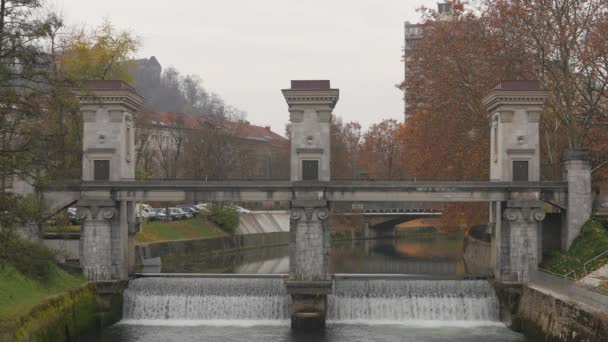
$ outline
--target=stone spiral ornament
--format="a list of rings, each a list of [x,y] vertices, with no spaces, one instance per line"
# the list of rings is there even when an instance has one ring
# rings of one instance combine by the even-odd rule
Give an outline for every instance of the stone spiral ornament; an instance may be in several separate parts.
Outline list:
[[[324,220],[328,219],[329,215],[329,211],[327,209],[323,208],[318,210],[318,217],[320,220]]]
[[[545,219],[546,215],[545,211],[541,208],[535,208],[532,213],[533,219],[538,220],[536,221],[541,221]]]
[[[76,213],[78,218],[82,220],[86,218],[89,212],[89,211],[87,208],[83,207],[78,207]]]
[[[505,210],[504,214],[504,218],[510,221],[514,221],[517,220],[518,216],[518,210],[510,208],[509,208]]]
[[[301,216],[300,210],[296,209],[291,209],[290,212],[290,218],[293,220],[299,220]]]
[[[106,208],[102,210],[102,217],[107,220],[111,219],[115,214],[115,210],[112,208]]]

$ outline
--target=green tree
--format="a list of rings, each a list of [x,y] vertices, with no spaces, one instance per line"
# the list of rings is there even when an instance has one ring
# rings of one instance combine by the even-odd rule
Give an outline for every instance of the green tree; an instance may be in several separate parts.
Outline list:
[[[122,78],[128,75],[126,62],[135,48],[134,39],[126,33],[116,32],[108,21],[96,30],[96,35],[87,36],[90,54],[83,53],[84,36],[68,34],[59,15],[46,12],[39,0],[0,0],[0,213],[9,217],[22,213],[25,219],[0,220],[1,247],[4,251],[19,244],[14,231],[27,225],[38,225],[46,219],[40,206],[36,206],[36,210],[21,210],[22,206],[30,208],[34,200],[7,195],[12,184],[16,178],[37,187],[61,178],[78,179],[80,175],[82,127],[78,101],[73,93],[83,80],[113,77]],[[83,52],[78,62],[85,66],[77,66],[73,51]]]
[[[140,44],[139,39],[130,32],[117,30],[107,18],[99,27],[89,31],[84,28],[76,30],[61,41],[61,50],[56,57],[58,76],[71,81],[88,80],[123,80],[131,83],[132,77],[130,71],[133,55],[137,50]]]
[[[214,203],[209,206],[209,219],[213,222],[220,226],[227,234],[233,235],[236,231],[240,222],[239,214],[234,208],[215,203]]]

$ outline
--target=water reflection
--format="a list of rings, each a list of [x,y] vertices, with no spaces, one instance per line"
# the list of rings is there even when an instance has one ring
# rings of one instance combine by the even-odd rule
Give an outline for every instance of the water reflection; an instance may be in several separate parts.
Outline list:
[[[398,273],[419,274],[462,275],[467,274],[465,265],[463,261],[463,239],[459,237],[453,237],[439,235],[429,238],[395,238],[368,240],[358,240],[338,242],[332,246],[330,257],[333,273]],[[204,256],[190,256],[167,258],[163,258],[161,272],[177,273],[181,272],[190,273],[249,273],[253,274],[272,273],[288,273],[289,269],[288,246],[283,246],[267,248],[251,249],[243,251]]]

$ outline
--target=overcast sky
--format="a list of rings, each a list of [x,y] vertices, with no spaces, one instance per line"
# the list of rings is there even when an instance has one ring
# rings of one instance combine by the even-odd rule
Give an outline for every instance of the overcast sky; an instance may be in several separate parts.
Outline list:
[[[289,116],[280,89],[288,88],[292,79],[330,79],[332,87],[340,89],[340,99],[333,113],[341,116],[347,121],[358,121],[365,127],[384,118],[403,119],[403,105],[400,92],[394,85],[401,81],[403,66],[400,59],[403,42],[403,21],[419,21],[419,13],[415,10],[422,5],[433,8],[437,2],[433,0],[176,0],[169,1],[150,0],[50,0],[63,15],[69,25],[83,25],[96,26],[106,17],[119,28],[129,30],[141,37],[142,45],[136,57],[156,56],[163,67],[174,66],[183,74],[196,74],[202,77],[205,87],[219,94],[228,103],[246,111],[250,122],[260,125],[271,125],[276,132],[283,134]]]

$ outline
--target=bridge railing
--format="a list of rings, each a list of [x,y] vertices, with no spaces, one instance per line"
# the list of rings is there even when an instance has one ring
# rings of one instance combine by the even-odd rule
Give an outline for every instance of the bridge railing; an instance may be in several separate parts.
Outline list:
[[[556,275],[543,270],[539,270],[537,271],[529,271],[529,285],[540,287],[542,289],[548,290],[562,296],[566,300],[573,300],[584,304],[601,312],[608,312],[608,296],[601,294],[579,284],[579,283],[572,279]]]

